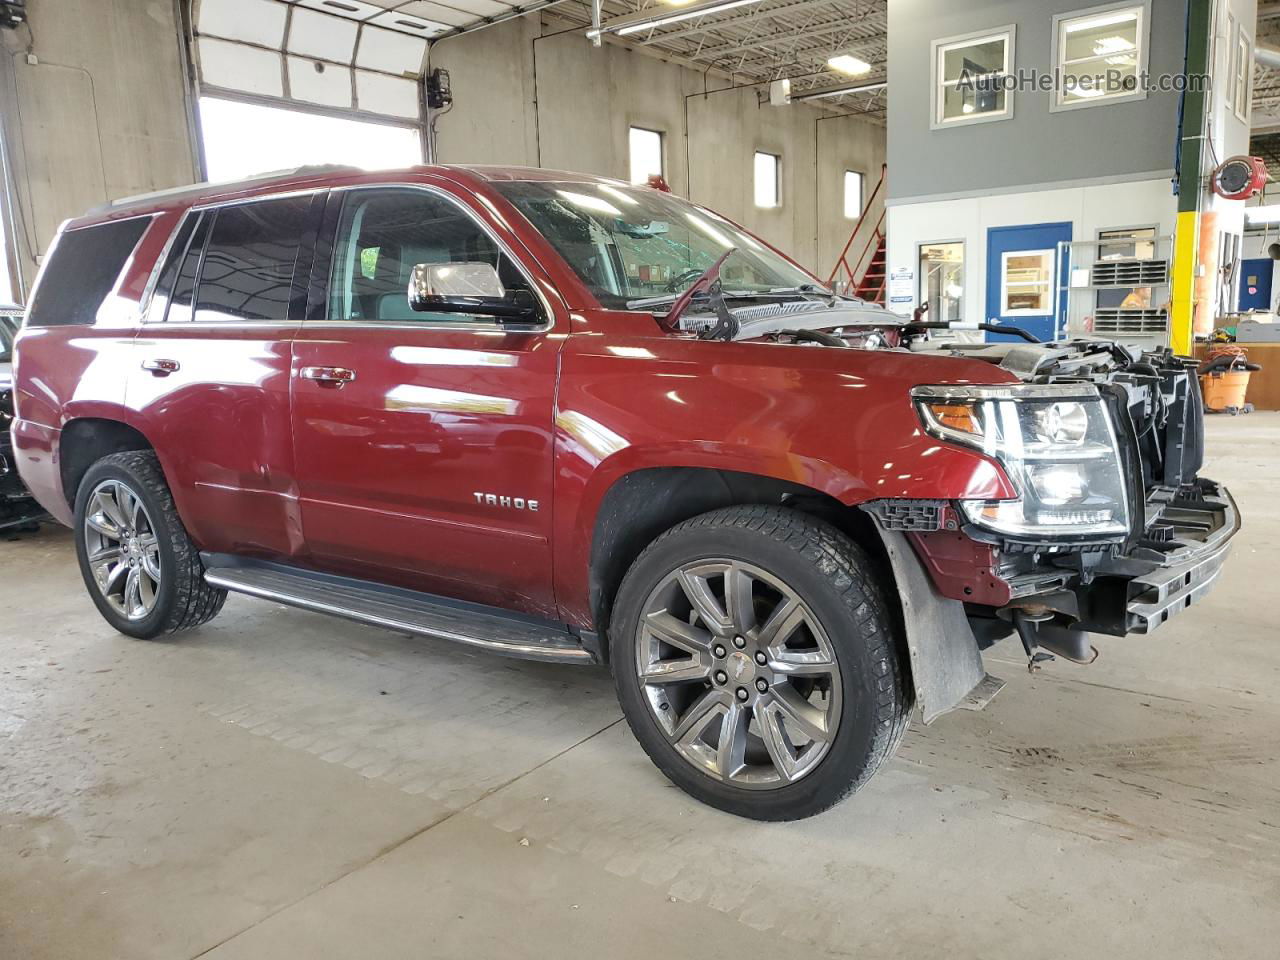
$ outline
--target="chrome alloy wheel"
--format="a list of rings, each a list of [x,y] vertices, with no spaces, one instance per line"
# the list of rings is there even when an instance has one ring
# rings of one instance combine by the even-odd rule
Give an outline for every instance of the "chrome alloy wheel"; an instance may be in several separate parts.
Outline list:
[[[143,620],[155,609],[161,585],[159,546],[153,523],[139,496],[122,481],[110,479],[102,482],[91,492],[85,511],[84,534],[88,564],[98,589],[111,607],[131,621]]]
[[[650,593],[642,609],[636,642],[637,677],[655,720],[679,754],[699,770],[731,785],[753,789],[777,789],[799,780],[814,769],[829,750],[840,719],[842,682],[834,648],[811,609],[784,582],[754,566],[738,560],[715,559],[694,561],[671,572]]]

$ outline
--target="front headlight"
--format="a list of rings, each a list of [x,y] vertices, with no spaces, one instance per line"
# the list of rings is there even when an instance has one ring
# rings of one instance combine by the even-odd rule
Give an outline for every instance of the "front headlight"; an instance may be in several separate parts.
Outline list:
[[[935,437],[972,446],[1002,463],[1020,498],[1013,501],[962,501],[962,508],[970,522],[993,531],[1019,537],[1124,535],[1129,529],[1128,503],[1116,439],[1109,416],[1095,388],[1088,384],[967,386],[925,386],[912,390],[925,429]]]

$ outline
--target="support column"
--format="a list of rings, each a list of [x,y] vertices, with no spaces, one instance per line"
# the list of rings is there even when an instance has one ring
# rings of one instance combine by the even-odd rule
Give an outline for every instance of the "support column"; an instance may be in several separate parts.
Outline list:
[[[1181,141],[1179,145],[1178,202],[1171,279],[1170,339],[1174,353],[1189,356],[1192,352],[1196,273],[1199,263],[1199,223],[1204,197],[1203,179],[1207,172],[1204,167],[1209,91],[1202,82],[1182,94]],[[1212,69],[1209,62],[1213,20],[1213,0],[1187,0],[1188,28],[1184,71],[1187,76],[1207,77]]]

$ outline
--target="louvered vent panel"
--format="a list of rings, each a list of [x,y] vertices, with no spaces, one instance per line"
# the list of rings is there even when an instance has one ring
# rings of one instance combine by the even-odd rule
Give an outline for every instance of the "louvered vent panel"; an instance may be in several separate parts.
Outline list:
[[[1116,308],[1100,308],[1095,311],[1094,322],[1094,333],[1102,334],[1156,335],[1165,333],[1167,328],[1167,317],[1164,309]]]
[[[1122,287],[1148,286],[1165,284],[1168,279],[1168,264],[1166,260],[1109,260],[1097,261],[1093,264],[1091,274],[1091,284],[1095,286]]]

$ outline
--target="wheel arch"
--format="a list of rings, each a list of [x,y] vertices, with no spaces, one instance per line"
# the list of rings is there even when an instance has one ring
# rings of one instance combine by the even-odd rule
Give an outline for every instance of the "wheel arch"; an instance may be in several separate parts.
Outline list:
[[[141,431],[119,420],[87,416],[72,419],[63,424],[59,438],[59,467],[63,493],[69,505],[74,508],[79,485],[85,474],[95,461],[111,454],[134,450],[154,450],[153,446]]]
[[[616,479],[603,496],[595,516],[589,555],[588,596],[592,619],[600,636],[602,654],[607,661],[609,650],[609,625],[616,594],[626,573],[646,546],[668,529],[685,520],[721,507],[757,504],[782,505],[830,523],[865,550],[876,565],[876,573],[893,616],[900,622],[901,610],[893,574],[884,546],[869,515],[816,488],[766,475],[701,467],[648,467],[629,472]]]

